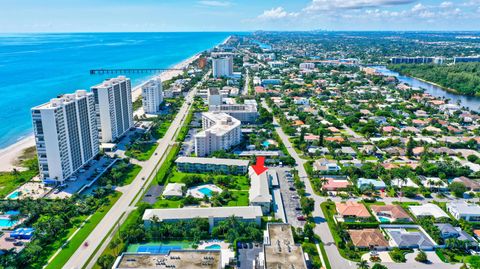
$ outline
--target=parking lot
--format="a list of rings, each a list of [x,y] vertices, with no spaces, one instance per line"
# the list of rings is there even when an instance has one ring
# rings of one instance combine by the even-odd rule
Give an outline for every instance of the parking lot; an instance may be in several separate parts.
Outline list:
[[[263,251],[263,247],[262,244],[258,243],[238,243],[237,247],[238,251],[238,257],[237,264],[238,268],[243,269],[253,269],[253,261],[258,261],[258,257],[259,253]]]
[[[201,131],[201,113],[195,113],[191,123],[190,128],[182,144],[182,146],[179,153],[180,156],[190,156],[195,152],[195,148],[194,135]]]
[[[99,161],[94,160],[90,161],[89,165],[86,166],[87,169],[80,169],[76,174],[76,176],[72,177],[73,180],[66,181],[63,186],[59,186],[52,192],[47,195],[48,198],[67,198],[80,190],[84,186],[89,184],[98,176],[104,173],[107,167],[115,160],[104,155]]]
[[[290,172],[290,168],[275,168],[277,171],[279,177],[280,189],[283,200],[287,221],[290,224],[295,227],[303,227],[306,221],[299,220],[298,217],[302,216],[300,205],[300,198],[294,186],[293,180],[293,176]]]

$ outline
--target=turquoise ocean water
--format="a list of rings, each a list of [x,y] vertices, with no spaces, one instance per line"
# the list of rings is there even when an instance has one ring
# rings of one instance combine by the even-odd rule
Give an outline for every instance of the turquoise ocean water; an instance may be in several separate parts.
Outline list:
[[[30,108],[46,102],[60,94],[73,92],[77,89],[88,89],[95,84],[100,82],[109,76],[90,75],[88,70],[98,68],[142,68],[147,67],[168,68],[197,53],[209,49],[225,40],[230,34],[226,33],[81,33],[79,34],[0,34],[0,148],[3,148],[30,134],[32,130],[30,115]],[[140,74],[130,76],[133,87],[155,74]]]

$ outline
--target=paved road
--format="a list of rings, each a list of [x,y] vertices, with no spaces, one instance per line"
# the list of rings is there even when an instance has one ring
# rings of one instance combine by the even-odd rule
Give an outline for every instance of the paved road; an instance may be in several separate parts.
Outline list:
[[[343,258],[340,254],[335,244],[331,233],[320,206],[322,202],[326,201],[326,198],[316,195],[314,192],[303,165],[306,161],[300,157],[293,147],[289,139],[289,136],[284,133],[275,117],[273,121],[276,131],[285,145],[289,154],[296,160],[296,169],[301,180],[305,183],[306,191],[306,195],[315,200],[315,208],[312,215],[316,224],[314,231],[321,239],[324,244],[326,253],[331,265],[331,269],[356,269],[357,267],[356,263]],[[454,265],[443,263],[428,264],[416,263],[417,262],[405,264],[399,263],[382,263],[391,269],[401,269],[410,268],[427,269],[435,267],[437,269],[444,269],[459,268],[461,265]],[[268,111],[272,111],[263,100],[262,104]]]
[[[148,178],[155,169],[157,165],[161,165],[160,161],[163,155],[167,150],[169,145],[174,143],[177,132],[181,127],[191,106],[196,91],[195,87],[187,96],[184,103],[177,114],[170,127],[162,139],[159,140],[159,145],[150,159],[144,163],[142,169],[132,183],[128,187],[120,198],[82,244],[71,257],[63,268],[69,269],[78,268],[82,268],[89,257],[93,254],[95,249],[101,244],[101,240],[105,237],[122,215],[129,210],[129,206],[139,192],[142,191],[144,184],[148,187],[148,183],[154,178]],[[98,251],[87,268],[91,268],[101,251]],[[87,247],[84,246],[85,243],[89,243]],[[146,178],[148,182],[141,179]]]

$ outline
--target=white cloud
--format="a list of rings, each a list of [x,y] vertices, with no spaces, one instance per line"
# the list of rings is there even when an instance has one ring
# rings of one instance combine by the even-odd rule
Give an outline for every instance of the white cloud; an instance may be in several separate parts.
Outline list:
[[[265,10],[263,13],[258,16],[259,19],[266,20],[273,20],[282,19],[290,17],[296,17],[300,14],[292,12],[290,13],[286,11],[283,7],[276,7],[278,8],[273,8],[269,10]]]
[[[444,1],[446,2],[442,2],[440,5],[441,8],[449,8],[453,6],[453,3],[448,1]]]
[[[326,11],[340,9],[354,9],[371,8],[387,6],[401,5],[410,4],[417,0],[312,0],[312,2],[304,9],[309,12],[320,11]]]
[[[216,7],[227,7],[232,5],[232,3],[228,1],[224,1],[208,0],[201,0],[203,1],[198,1],[198,3],[205,6]]]
[[[414,12],[421,12],[427,9],[426,8],[426,7],[420,3],[416,4],[416,5],[412,7],[411,11]]]

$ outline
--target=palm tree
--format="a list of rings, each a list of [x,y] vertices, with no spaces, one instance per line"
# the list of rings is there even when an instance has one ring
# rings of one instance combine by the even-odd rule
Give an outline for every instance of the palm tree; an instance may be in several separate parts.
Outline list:
[[[358,263],[357,264],[358,269],[369,269],[370,267],[367,261],[366,260],[362,260]]]

